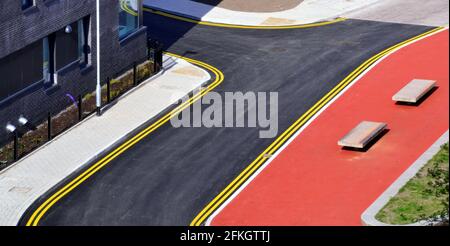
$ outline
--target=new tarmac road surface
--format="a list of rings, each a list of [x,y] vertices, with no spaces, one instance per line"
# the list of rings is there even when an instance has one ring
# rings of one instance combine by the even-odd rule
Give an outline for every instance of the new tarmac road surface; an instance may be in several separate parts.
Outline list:
[[[51,207],[39,221],[39,225],[189,225],[195,216],[215,197],[275,139],[259,139],[259,128],[174,128],[169,123],[161,127],[115,159]],[[279,92],[279,135],[283,132],[328,92],[364,61],[386,48],[431,29],[430,27],[355,20],[349,20],[320,27],[282,30],[248,30],[197,25],[153,14],[146,12],[145,17],[149,37],[160,40],[168,51],[205,62],[218,68],[225,74],[225,81],[214,90],[220,92]],[[150,97],[147,103],[153,103]],[[27,221],[27,214],[22,221]],[[329,122],[331,128],[334,122]],[[43,201],[45,197],[35,204]]]

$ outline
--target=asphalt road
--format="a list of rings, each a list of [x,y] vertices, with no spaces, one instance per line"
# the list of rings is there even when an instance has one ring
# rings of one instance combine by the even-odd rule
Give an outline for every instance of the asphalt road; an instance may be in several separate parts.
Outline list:
[[[42,219],[39,225],[188,225],[197,214],[228,184],[271,143],[274,139],[259,139],[257,128],[174,128],[166,124],[116,159],[52,207]],[[279,92],[279,135],[362,62],[386,48],[431,29],[427,27],[353,20],[316,28],[288,30],[242,30],[194,25],[146,13],[144,22],[149,28],[149,36],[161,40],[169,51],[208,63],[222,70],[226,79],[215,91],[221,92],[274,91]]]

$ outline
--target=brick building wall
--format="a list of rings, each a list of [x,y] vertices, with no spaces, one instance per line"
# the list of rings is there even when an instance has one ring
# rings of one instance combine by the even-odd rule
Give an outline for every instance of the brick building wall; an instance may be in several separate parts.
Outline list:
[[[49,112],[55,113],[65,107],[70,99],[67,95],[77,96],[95,90],[96,82],[96,45],[95,0],[35,0],[35,6],[25,10],[21,10],[21,0],[0,0],[0,60],[10,54],[23,48],[32,43],[42,39],[50,34],[62,29],[69,24],[73,23],[85,17],[90,16],[91,63],[86,67],[82,67],[76,62],[72,63],[61,70],[57,72],[58,76],[57,85],[49,87],[42,85],[33,86],[19,95],[0,101],[0,143],[7,139],[7,133],[5,127],[8,122],[16,124],[18,117],[22,115],[34,122],[39,120]],[[119,40],[118,28],[119,20],[118,16],[119,6],[119,0],[101,0],[101,13],[100,27],[101,39],[101,69],[102,81],[106,81],[106,77],[111,77],[130,66],[135,62],[143,61],[147,57],[146,27],[142,27],[134,33],[123,40]]]

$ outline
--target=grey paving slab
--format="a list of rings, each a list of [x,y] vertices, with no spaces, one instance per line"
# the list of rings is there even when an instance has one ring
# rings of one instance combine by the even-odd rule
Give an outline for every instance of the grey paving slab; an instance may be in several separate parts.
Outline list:
[[[393,96],[393,100],[399,102],[416,103],[421,99],[436,86],[436,81],[432,80],[425,80],[415,79],[410,82],[397,93]]]
[[[401,23],[406,24],[410,24],[434,26],[447,26],[449,23],[449,2],[446,0],[429,0],[425,1],[413,0],[381,0],[371,5],[343,15],[350,18],[378,21]]]
[[[338,141],[338,145],[345,147],[359,148],[363,148],[372,140],[377,136],[384,130],[386,129],[387,125],[386,123],[374,122],[364,121],[359,124],[347,134],[340,140]]]

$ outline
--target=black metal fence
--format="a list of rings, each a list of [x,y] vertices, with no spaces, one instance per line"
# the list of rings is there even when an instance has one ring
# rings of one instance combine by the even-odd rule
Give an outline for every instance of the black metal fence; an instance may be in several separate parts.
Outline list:
[[[23,118],[20,122],[20,126],[14,126],[16,129],[10,132],[10,139],[0,146],[0,170],[20,159],[54,138],[92,114],[96,112],[96,95],[95,91],[89,91],[77,95],[73,95],[69,93],[62,99],[50,101],[51,107],[55,111],[51,112],[42,113],[37,117],[30,119]],[[102,87],[102,107],[106,106],[134,87],[160,71],[162,67],[162,54],[161,45],[156,41],[148,40],[148,55],[146,60],[141,63],[134,63],[105,81]],[[25,107],[40,107],[37,105],[22,105]]]

